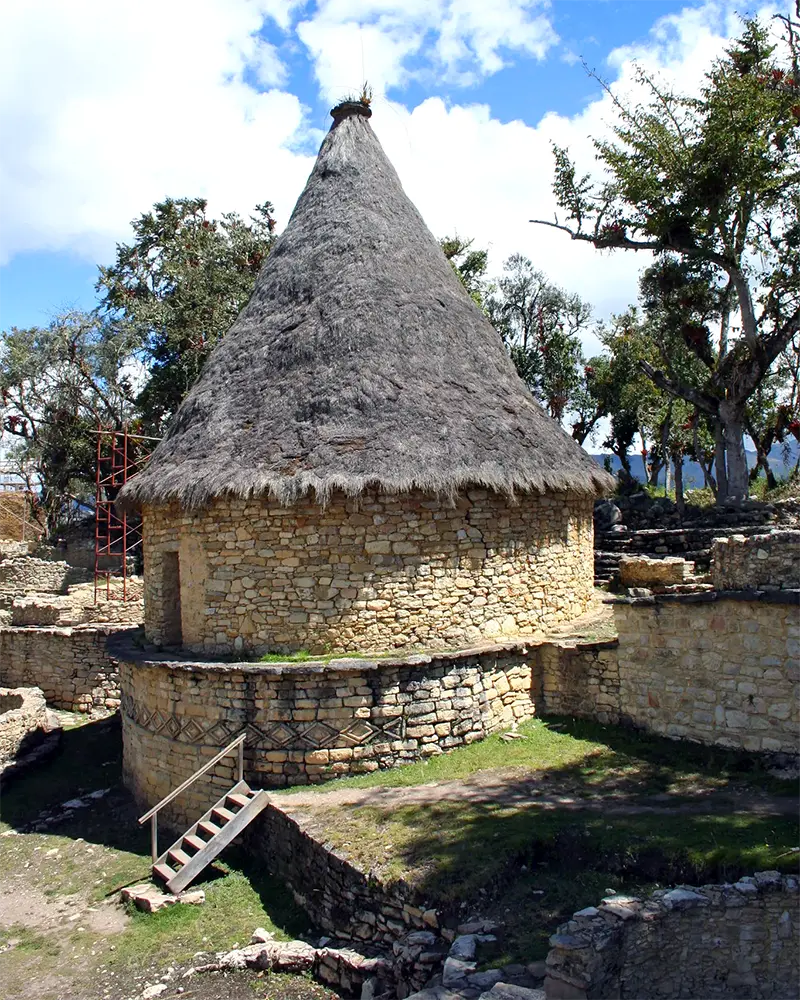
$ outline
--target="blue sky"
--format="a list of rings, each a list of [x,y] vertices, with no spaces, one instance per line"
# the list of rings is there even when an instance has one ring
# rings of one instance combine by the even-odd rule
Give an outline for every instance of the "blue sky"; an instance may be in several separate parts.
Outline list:
[[[608,127],[610,104],[580,63],[581,58],[622,89],[631,87],[633,60],[683,87],[696,88],[709,62],[736,28],[736,5],[725,0],[553,0],[320,0],[316,3],[269,0],[143,0],[136,4],[34,0],[5,6],[0,14],[0,124],[5,140],[0,151],[0,191],[4,202],[0,254],[0,325],[44,324],[59,309],[93,307],[96,264],[112,261],[116,242],[130,238],[129,220],[165,196],[206,195],[213,211],[246,211],[264,198],[275,202],[279,224],[285,223],[309,170],[332,103],[367,78],[376,90],[373,124],[410,194],[436,236],[456,231],[489,248],[493,272],[512,251],[525,252],[556,281],[590,300],[600,318],[633,300],[642,259],[621,255],[603,255],[526,222],[534,215],[552,216],[550,140],[569,144],[586,168],[593,166],[589,137]]]

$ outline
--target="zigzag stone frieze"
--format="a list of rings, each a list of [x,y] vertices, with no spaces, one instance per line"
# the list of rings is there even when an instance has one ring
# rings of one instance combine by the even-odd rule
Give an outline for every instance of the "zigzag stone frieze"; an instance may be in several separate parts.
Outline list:
[[[307,722],[281,721],[245,724],[232,720],[209,720],[180,716],[146,708],[126,694],[122,698],[121,710],[128,720],[152,733],[178,742],[203,745],[223,746],[244,730],[247,734],[246,745],[254,749],[267,750],[315,750],[354,747],[405,739],[406,722],[404,718],[381,719],[380,724],[367,719],[354,719],[341,729],[321,720]]]

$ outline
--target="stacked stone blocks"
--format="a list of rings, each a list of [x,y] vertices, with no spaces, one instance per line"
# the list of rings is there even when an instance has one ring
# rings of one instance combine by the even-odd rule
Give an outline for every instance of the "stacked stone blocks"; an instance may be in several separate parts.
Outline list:
[[[325,507],[305,501],[285,508],[265,499],[244,500],[221,499],[194,513],[176,507],[144,509],[146,631],[151,643],[170,644],[169,555],[177,553],[180,562],[182,643],[185,648],[208,655],[305,650],[315,653],[389,650],[397,647],[456,648],[493,636],[528,634],[583,613],[592,597],[592,500],[573,494],[524,495],[515,500],[480,490],[470,490],[453,503],[417,492],[393,497],[375,491],[353,499],[336,494]]]
[[[475,741],[534,714],[528,649],[512,646],[408,657],[404,660],[336,661],[329,664],[200,664],[150,661],[134,662],[121,653],[120,668],[126,780],[142,805],[158,801],[242,731],[247,731],[246,772],[254,785],[266,788],[317,782],[344,774],[366,772],[418,759]],[[171,805],[170,819],[178,825],[196,819],[231,783],[234,761],[223,761],[208,783],[199,782]]]
[[[716,589],[730,591],[751,589],[768,590],[785,590],[800,589],[800,530],[781,530],[769,533],[747,536],[739,534],[715,540],[712,547],[712,581]]]
[[[742,878],[734,884],[677,887],[658,890],[645,900],[619,896],[606,897],[598,906],[582,909],[551,938],[545,987],[548,1000],[591,1000],[617,996],[621,1000],[671,1000],[676,997],[696,997],[711,1000],[784,1000],[797,995],[797,956],[800,949],[800,909],[798,905],[798,879],[772,871]]]

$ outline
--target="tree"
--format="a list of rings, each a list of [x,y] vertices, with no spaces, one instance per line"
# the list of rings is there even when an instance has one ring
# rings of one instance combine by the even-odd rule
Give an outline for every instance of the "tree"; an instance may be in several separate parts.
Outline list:
[[[226,213],[218,220],[208,219],[205,198],[167,199],[133,222],[134,242],[117,246],[115,264],[101,268],[97,288],[102,297],[101,314],[119,326],[124,325],[139,342],[150,377],[137,402],[150,432],[158,435],[198,377],[213,346],[232,323],[250,297],[258,273],[273,244],[275,223],[270,202],[258,205],[248,223],[235,213]]]
[[[748,495],[748,479],[743,440],[748,402],[800,327],[800,95],[795,38],[790,24],[784,41],[770,45],[768,33],[757,21],[747,20],[741,36],[711,68],[699,98],[674,94],[640,71],[639,79],[649,96],[645,102],[630,106],[611,94],[618,114],[613,141],[595,140],[596,154],[607,175],[601,184],[579,175],[566,150],[555,147],[554,195],[567,220],[531,220],[557,228],[600,249],[654,252],[656,276],[666,277],[671,304],[680,308],[685,347],[705,369],[701,385],[684,382],[678,374],[643,361],[641,366],[660,388],[705,412],[718,427],[716,469],[722,495],[738,499]],[[740,328],[738,336],[729,321],[737,312]],[[697,292],[705,285],[708,295],[698,301]],[[710,319],[716,322],[716,336],[711,335]]]
[[[625,477],[632,480],[629,453],[637,433],[642,437],[643,457],[647,465],[648,415],[656,411],[660,392],[644,374],[640,366],[642,359],[653,359],[656,350],[645,322],[637,309],[633,306],[624,313],[612,316],[609,324],[601,323],[597,329],[597,335],[607,352],[590,359],[585,367],[586,392],[593,405],[593,420],[595,424],[601,417],[609,417],[609,433],[603,444],[619,459]],[[581,442],[582,425],[573,425],[573,435]]]
[[[530,260],[519,254],[514,254],[504,264],[504,273],[485,299],[487,315],[501,335],[520,375],[536,398],[545,406],[552,417],[560,422],[577,403],[582,384],[583,359],[579,334],[589,324],[592,308],[575,294],[570,294],[548,281],[545,275],[534,268]]]
[[[49,538],[54,536],[62,518],[78,503],[88,502],[94,488],[97,440],[94,433],[99,423],[118,429],[134,415],[135,380],[140,371],[134,357],[134,344],[125,329],[119,329],[90,314],[74,312],[55,318],[47,327],[15,328],[3,333],[0,354],[0,388],[3,436],[13,440],[10,456],[32,492],[39,492]]]
[[[475,240],[467,240],[456,235],[440,238],[439,243],[446,257],[450,262],[457,276],[477,305],[482,309],[484,308],[484,297],[488,290],[485,276],[488,262],[488,252],[484,250],[476,250],[472,249]]]

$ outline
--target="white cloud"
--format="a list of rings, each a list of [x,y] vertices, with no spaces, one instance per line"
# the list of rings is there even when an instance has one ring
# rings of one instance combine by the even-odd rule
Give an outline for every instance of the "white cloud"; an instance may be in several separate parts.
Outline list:
[[[456,231],[490,250],[490,270],[497,274],[505,258],[517,250],[529,256],[549,277],[594,304],[597,316],[604,317],[636,301],[638,275],[651,256],[622,251],[601,253],[586,243],[574,242],[566,234],[528,223],[531,218],[554,219],[555,203],[551,189],[553,163],[550,143],[568,147],[583,171],[597,170],[591,138],[607,134],[615,113],[609,96],[601,94],[573,118],[549,112],[534,128],[520,121],[503,123],[485,105],[451,106],[433,97],[412,110],[393,103],[390,111],[378,104],[372,122],[409,193],[434,233],[442,235]],[[729,4],[712,3],[703,8],[692,8],[656,23],[649,39],[634,48],[614,51],[609,61],[616,88],[635,98],[638,89],[633,62],[679,88],[697,90],[708,67],[740,25]],[[590,337],[586,348],[596,351],[599,343]]]
[[[244,82],[247,69],[265,86],[274,86],[284,75],[275,49],[254,36],[277,3],[264,0],[140,0],[135,4],[110,4],[101,0],[28,0],[23,4],[3,4],[0,25],[0,129],[4,138],[0,164],[0,178],[5,206],[0,260],[23,250],[71,250],[93,259],[107,259],[133,216],[166,195],[206,195],[217,210],[233,209],[246,212],[266,197],[276,203],[281,218],[286,218],[310,167],[310,159],[286,149],[303,127],[303,109],[297,97],[274,89],[262,94]]]
[[[483,0],[321,0],[312,14],[297,26],[297,32],[312,57],[322,92],[329,100],[339,99],[344,92],[358,90],[365,77],[380,95],[389,87],[402,86],[410,76],[439,79],[466,85],[501,70],[506,63],[504,52],[513,50],[542,60],[557,38],[540,0],[504,0],[493,4]]]
[[[110,4],[97,0],[29,0],[25,4],[3,5],[0,27],[0,179],[4,200],[3,246],[7,255],[24,250],[70,249],[92,260],[109,260],[115,241],[129,237],[128,220],[165,195],[204,194],[215,211],[234,209],[245,213],[265,197],[275,201],[280,224],[285,222],[311,168],[312,157],[295,152],[297,140],[311,135],[298,97],[277,88],[285,78],[278,51],[254,35],[269,17],[288,31],[302,6],[305,18],[286,39],[298,38],[312,55],[322,93],[334,99],[362,84],[361,37],[365,38],[365,73],[379,92],[417,70],[421,53],[441,72],[491,73],[509,47],[539,56],[550,43],[539,6],[514,0],[407,0],[401,9],[398,0],[324,0],[310,15],[303,5],[269,0],[144,0],[135,5]],[[570,147],[584,170],[595,162],[590,137],[606,130],[613,111],[608,97],[598,97],[572,118],[550,112],[536,126],[500,120],[487,105],[448,105],[435,95],[413,108],[377,99],[372,121],[407,190],[436,235],[456,232],[490,248],[493,272],[512,251],[526,253],[548,276],[592,302],[601,316],[635,301],[637,273],[647,261],[632,253],[602,253],[527,220],[553,217],[551,140]],[[710,60],[738,28],[731,3],[711,3],[663,18],[643,43],[611,53],[608,72],[625,88],[634,87],[633,58],[681,86],[696,86]],[[272,89],[262,94],[245,82],[247,71]]]

